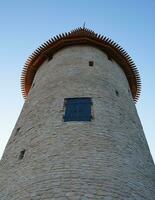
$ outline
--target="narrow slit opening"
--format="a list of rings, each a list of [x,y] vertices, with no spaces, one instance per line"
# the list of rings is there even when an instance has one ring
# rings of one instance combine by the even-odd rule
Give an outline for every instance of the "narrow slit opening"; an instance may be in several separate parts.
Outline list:
[[[108,60],[112,61],[112,60],[111,56],[107,54]]]
[[[25,149],[21,151],[18,159],[21,160],[24,158],[25,152],[26,150]]]
[[[89,66],[94,66],[94,61],[89,61]]]
[[[53,59],[53,55],[52,54],[48,56],[48,61],[52,60]]]
[[[119,92],[116,90],[115,89],[116,96],[119,96]]]
[[[18,135],[19,132],[21,128],[19,126],[16,130],[15,135],[14,133],[15,136]]]

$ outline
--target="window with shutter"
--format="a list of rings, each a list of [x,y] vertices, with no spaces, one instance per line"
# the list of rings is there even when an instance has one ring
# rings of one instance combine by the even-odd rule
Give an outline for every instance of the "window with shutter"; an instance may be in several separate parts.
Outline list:
[[[91,115],[91,107],[92,103],[91,98],[85,97],[83,98],[66,98],[65,101],[65,112],[64,119],[65,123],[67,121],[91,121],[92,116]]]

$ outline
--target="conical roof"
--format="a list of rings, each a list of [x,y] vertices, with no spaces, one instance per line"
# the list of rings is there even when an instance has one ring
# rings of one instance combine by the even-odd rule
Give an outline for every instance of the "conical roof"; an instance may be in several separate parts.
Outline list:
[[[129,83],[133,98],[135,102],[138,100],[140,94],[141,84],[139,73],[134,63],[130,57],[123,48],[116,43],[110,39],[84,27],[80,27],[67,33],[63,33],[58,35],[53,38],[50,39],[43,44],[35,50],[25,63],[21,78],[21,85],[22,91],[24,98],[26,98],[28,94],[32,84],[35,74],[42,63],[56,52],[65,47],[75,45],[87,45],[94,46],[105,52],[105,53],[116,61],[120,66],[123,70],[126,76]]]

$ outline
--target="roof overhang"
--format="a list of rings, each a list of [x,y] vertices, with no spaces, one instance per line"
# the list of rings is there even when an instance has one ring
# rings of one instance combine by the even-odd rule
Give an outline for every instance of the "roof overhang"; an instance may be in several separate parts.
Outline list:
[[[69,46],[78,45],[88,45],[93,46],[103,51],[104,52],[118,63],[124,72],[128,80],[132,95],[135,102],[138,100],[140,94],[141,84],[139,73],[134,63],[130,57],[125,51],[124,49],[110,39],[106,37],[99,35],[92,31],[87,29],[88,28],[79,28],[70,32],[63,34],[57,36],[49,40],[43,44],[30,56],[26,62],[22,73],[21,82],[22,91],[24,98],[26,98],[28,94],[32,84],[35,75],[38,69],[45,60],[49,58],[55,53],[61,49]]]

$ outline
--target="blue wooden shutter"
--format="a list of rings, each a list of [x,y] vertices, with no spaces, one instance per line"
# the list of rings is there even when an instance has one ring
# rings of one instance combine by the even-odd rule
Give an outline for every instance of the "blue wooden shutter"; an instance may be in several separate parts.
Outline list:
[[[67,99],[66,100],[66,105],[65,103],[66,108],[65,112],[64,121],[91,121],[91,98],[69,98]]]

